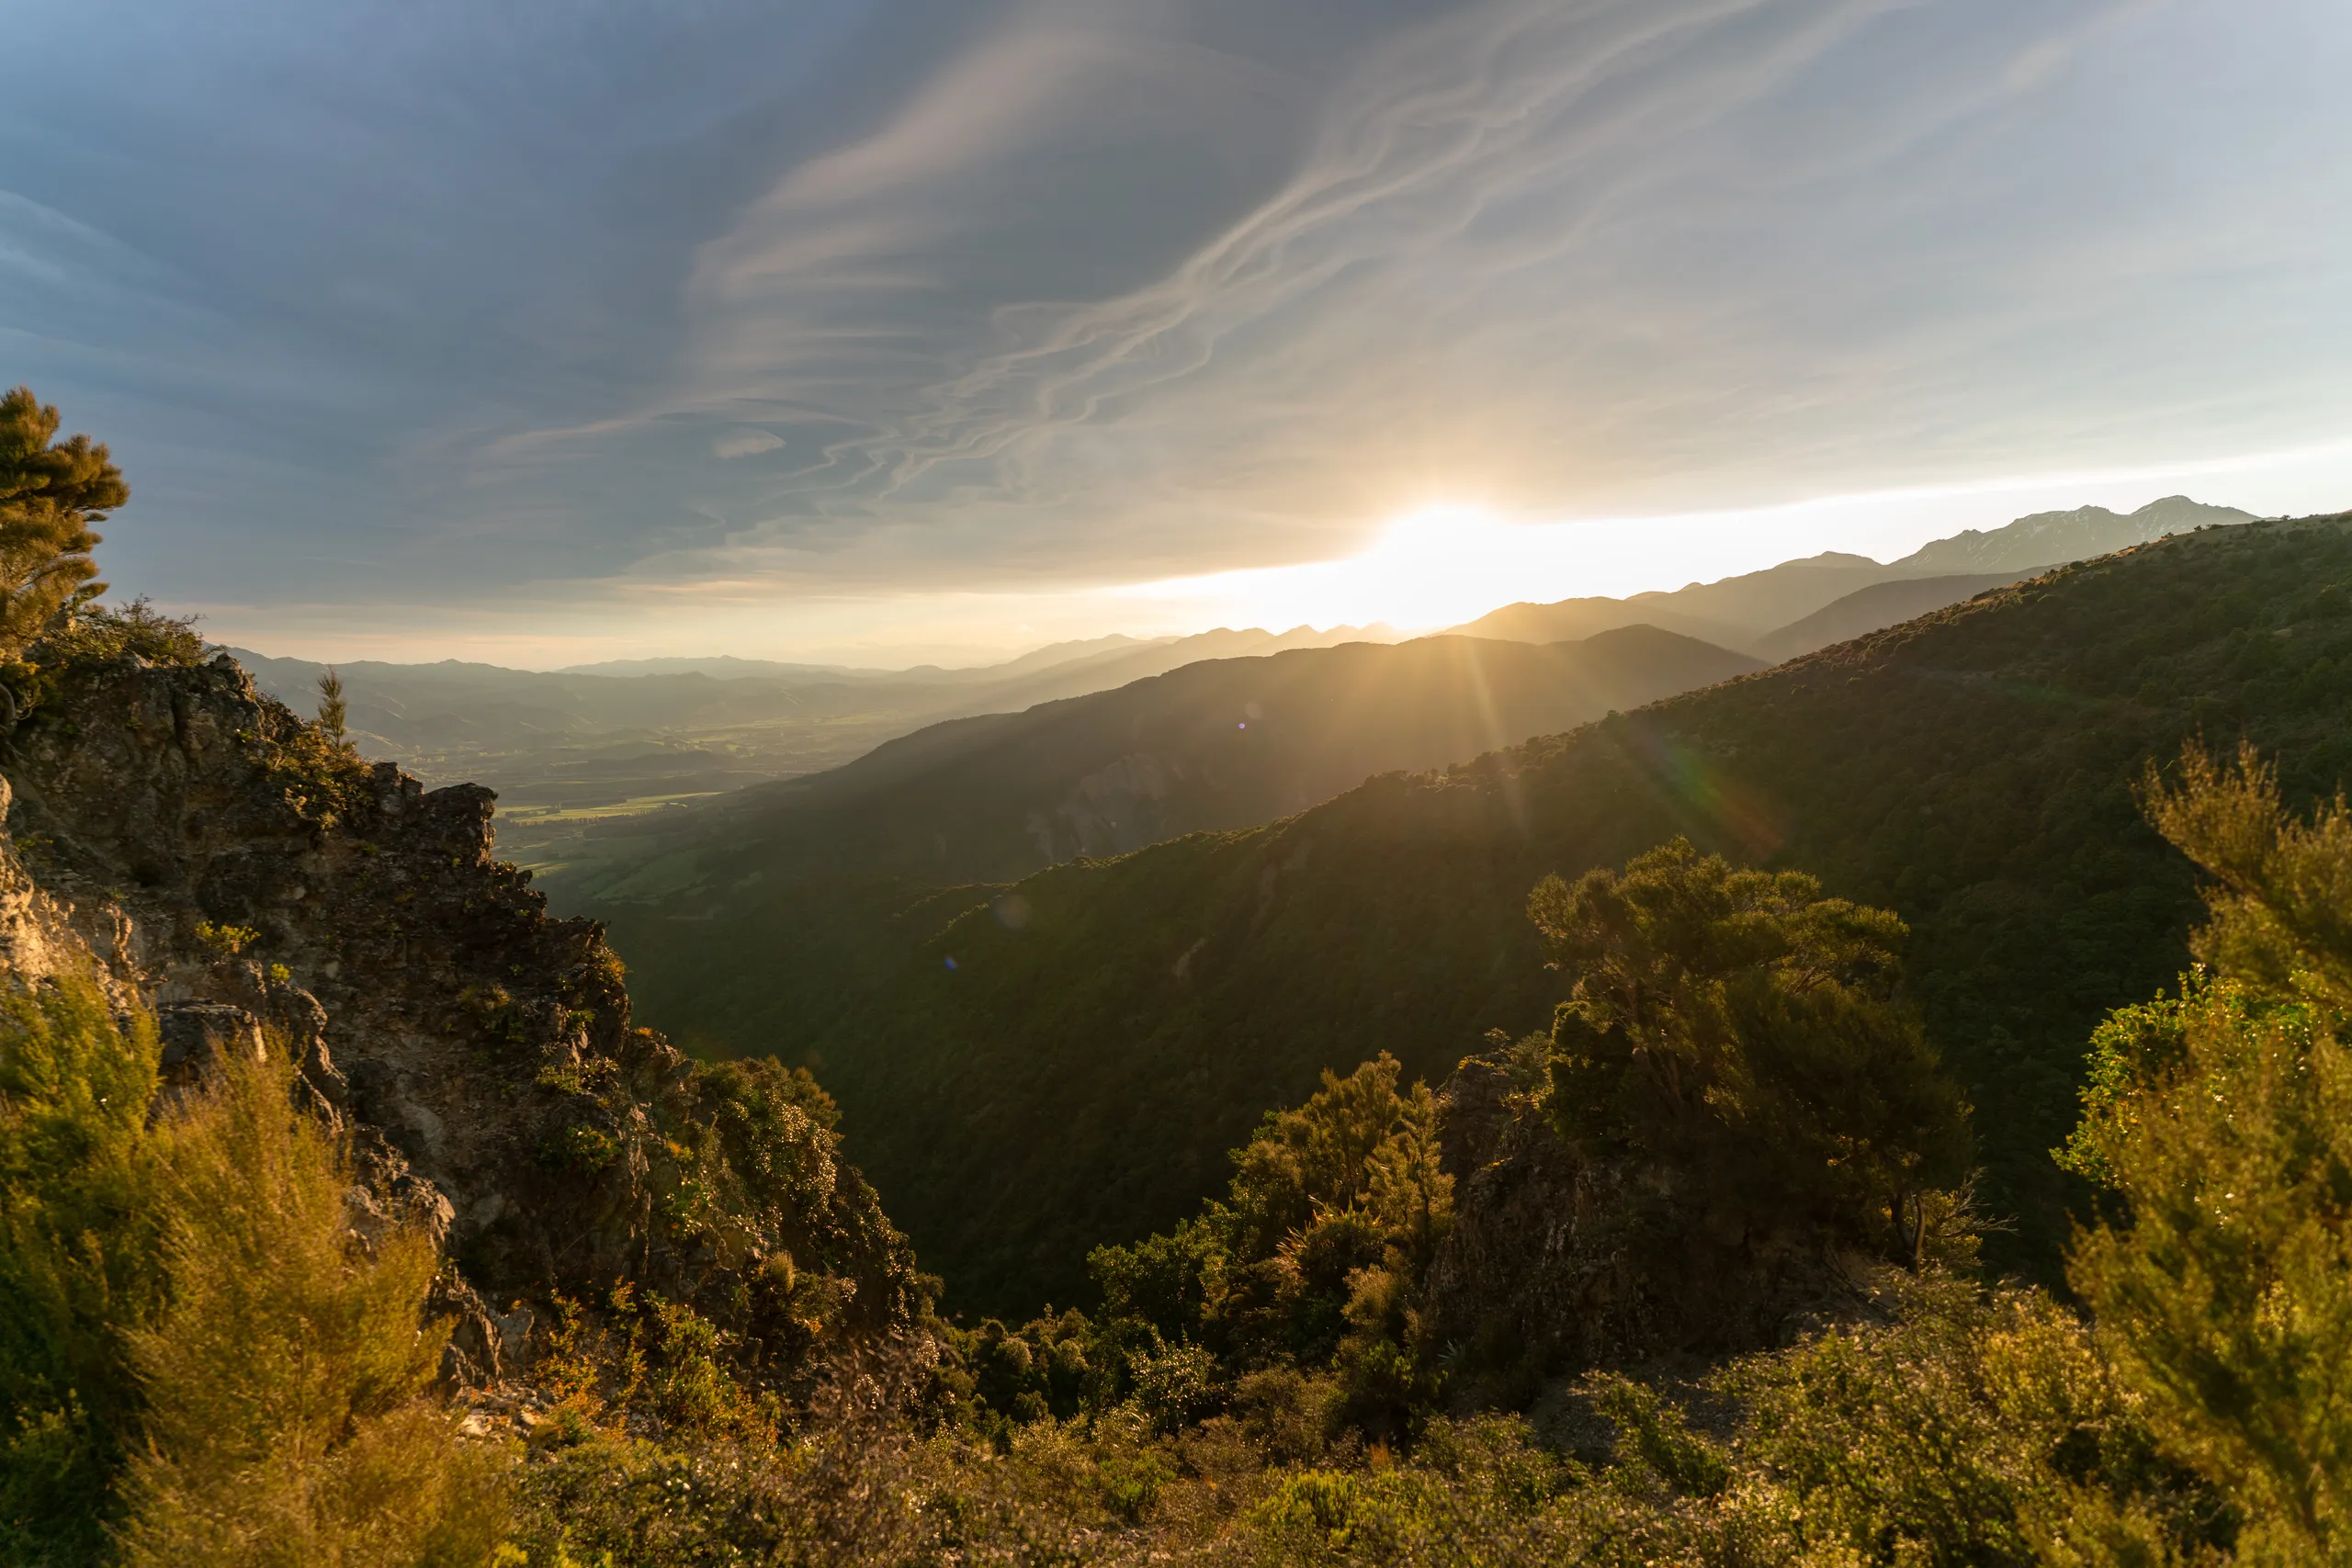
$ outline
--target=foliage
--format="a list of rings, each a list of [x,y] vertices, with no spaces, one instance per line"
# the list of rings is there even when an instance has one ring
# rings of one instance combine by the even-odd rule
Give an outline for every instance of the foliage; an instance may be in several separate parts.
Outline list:
[[[27,658],[36,665],[72,668],[135,656],[156,667],[185,668],[201,663],[213,651],[196,630],[193,618],[175,617],[154,609],[143,596],[120,605],[88,604],[77,605],[72,614],[49,629],[28,649]]]
[[[1151,1418],[1171,1426],[1223,1403],[1226,1385],[1263,1368],[1338,1369],[1344,1417],[1393,1436],[1426,1408],[1435,1390],[1434,1352],[1423,1314],[1421,1280],[1451,1221],[1453,1178],[1440,1168],[1437,1100],[1424,1083],[1398,1089],[1399,1064],[1385,1055],[1343,1078],[1327,1072],[1323,1089],[1297,1109],[1269,1113],[1254,1139],[1234,1153],[1229,1195],[1173,1232],[1128,1247],[1099,1247],[1089,1259],[1102,1295],[1101,1333]]]
[[[85,1561],[96,1552],[109,1515],[108,1492],[139,1410],[138,1390],[121,1354],[123,1335],[147,1322],[159,1305],[154,1173],[147,1153],[146,1113],[156,1087],[159,1047],[152,1021],[139,1014],[119,1027],[95,984],[71,979],[0,997],[0,1557],[26,1563]]]
[[[2077,1168],[2112,1186],[2121,1212],[2080,1240],[2069,1275],[2099,1322],[2101,1343],[2145,1398],[2148,1421],[2166,1449],[2211,1478],[2245,1514],[2249,1556],[2279,1562],[2335,1562],[2352,1549],[2352,1057],[2343,1038],[2352,986],[2352,812],[2340,796],[2304,822],[2285,816],[2275,774],[2248,749],[2228,772],[2192,749],[2177,784],[2149,783],[2150,817],[2211,877],[2210,919],[2193,943],[2208,968],[2172,1002],[2126,1014],[2102,1033],[2083,1128],[2067,1153]]]
[[[2277,757],[2285,796],[2307,801],[2352,772],[2352,525],[2327,520],[2207,530],[2067,569],[1855,643],[1429,776],[1379,778],[1297,817],[1246,832],[1205,834],[1035,874],[1019,886],[1031,918],[1016,931],[992,918],[993,888],[931,890],[899,881],[713,889],[676,908],[600,908],[629,964],[639,1013],[701,1052],[752,1055],[777,1048],[820,1070],[855,1132],[855,1156],[962,1307],[1014,1317],[1080,1292],[1087,1247],[1169,1230],[1228,1177],[1221,1152],[1244,1141],[1265,1109],[1303,1100],[1321,1073],[1386,1052],[1433,1082],[1490,1026],[1517,1037],[1546,1024],[1563,992],[1522,913],[1536,882],[1624,860],[1673,837],[1764,870],[1803,865],[1834,896],[1895,911],[1909,929],[1905,986],[1974,1116],[1983,1203],[2018,1225],[1987,1240],[1989,1261],[2056,1280],[2076,1185],[2047,1158],[2073,1124],[2085,1035],[2112,1008],[2149,997],[2182,969],[2197,905],[2191,867],[2142,820],[2132,789],[2145,762],[2176,755],[2185,735],[2248,736]]]
[[[352,1233],[344,1201],[353,1177],[336,1142],[294,1106],[290,1064],[232,1059],[214,1078],[156,1107],[158,1039],[143,1013],[119,1023],[95,984],[69,978],[0,998],[0,1555],[26,1563],[105,1561],[113,1536],[126,1562],[480,1562],[503,1521],[503,1461],[487,1450],[464,1450],[423,1389],[438,1364],[440,1336],[420,1330],[420,1310],[437,1259],[424,1234],[394,1227],[364,1242]]]
[[[633,1424],[692,1438],[774,1440],[783,1411],[775,1390],[762,1386],[743,1365],[741,1337],[720,1327],[688,1303],[647,1292],[624,1280],[614,1286],[599,1312],[560,1296],[555,1298],[556,1322],[537,1373],[540,1382],[557,1393],[561,1416],[574,1436],[625,1434]]]
[[[374,788],[373,769],[350,742],[331,738],[321,727],[292,722],[273,732],[251,736],[249,744],[268,776],[298,816],[326,829],[354,811]]]
[[[143,596],[116,606],[77,599],[50,618],[44,629],[27,645],[9,650],[0,642],[1,712],[12,702],[19,714],[37,714],[56,719],[64,685],[82,674],[129,657],[164,668],[190,668],[217,652],[196,632],[194,619],[171,616],[154,609]]]
[[[293,1103],[291,1065],[282,1057],[226,1064],[207,1089],[167,1114],[157,1131],[167,1309],[129,1336],[130,1355],[146,1399],[145,1442],[126,1480],[132,1515],[123,1532],[122,1562],[137,1564],[480,1564],[505,1528],[504,1462],[493,1450],[461,1447],[451,1421],[426,1395],[447,1331],[420,1329],[421,1313],[438,1259],[425,1232],[396,1225],[365,1240],[349,1230],[344,1203],[353,1173],[335,1140]]]
[[[1916,1261],[1927,1230],[1922,1193],[1955,1186],[1966,1176],[1965,1109],[1895,990],[1905,926],[1893,913],[1823,897],[1816,880],[1800,872],[1740,870],[1679,838],[1630,862],[1623,874],[1595,868],[1570,886],[1550,876],[1533,889],[1528,907],[1553,965],[1575,976],[1573,993],[1555,1013],[1551,1066],[1553,1111],[1565,1136],[1600,1154],[1629,1149],[1674,1171],[1703,1208],[1766,1229],[1825,1226],[1860,1238],[1876,1233],[1898,1256]]]
[[[1254,1463],[1238,1461],[1232,1441],[1155,1438],[1134,1420],[1114,1415],[1088,1424],[1041,1418],[1010,1430],[1001,1444],[954,1427],[931,1430],[907,1415],[933,1371],[914,1344],[881,1345],[840,1365],[780,1445],[667,1436],[660,1442],[605,1435],[538,1450],[522,1479],[526,1508],[518,1545],[528,1563],[608,1562],[616,1568],[773,1562],[814,1564],[1080,1563],[1135,1561],[1138,1544],[1170,1539],[1171,1525],[1199,1541],[1248,1499]],[[1219,1495],[1216,1480],[1239,1480],[1241,1495]]]
[[[319,702],[317,722],[321,730],[330,742],[339,745],[346,741],[346,722],[348,710],[342,682],[334,669],[330,666],[318,680]]]
[[[761,1059],[709,1065],[684,1062],[640,1034],[624,1057],[548,1062],[537,1082],[560,1097],[538,1144],[538,1163],[556,1171],[634,1173],[678,1263],[619,1280],[587,1301],[556,1297],[556,1327],[538,1375],[558,1391],[567,1422],[616,1437],[650,1428],[716,1442],[772,1438],[791,1403],[806,1397],[810,1366],[929,1312],[929,1286],[870,1189],[840,1157],[833,1105],[808,1073]],[[649,1071],[673,1074],[654,1094]],[[475,1248],[497,1245],[494,1235],[474,1238]]]
[[[1014,1331],[990,1318],[973,1332],[952,1336],[965,1377],[952,1381],[952,1392],[969,1401],[968,1414],[976,1428],[1007,1441],[1014,1424],[1050,1418],[1064,1420],[1113,1406],[1117,1397],[1115,1352],[1086,1315],[1071,1310],[1057,1316],[1042,1316]],[[1178,1425],[1200,1402],[1194,1392],[1213,1385],[1214,1365],[1204,1370],[1167,1354],[1163,1341],[1154,1341],[1161,1364],[1148,1369],[1130,1364],[1130,1374],[1143,1393],[1140,1404],[1146,1417]]]
[[[0,654],[12,658],[74,605],[104,591],[89,554],[102,540],[91,526],[129,499],[129,491],[105,446],[80,434],[60,443],[61,415],[53,406],[42,406],[26,386],[0,394]]]
[[[525,1476],[527,1561],[673,1563],[1190,1562],[1205,1564],[1495,1565],[1526,1562],[1904,1565],[2210,1562],[2225,1555],[2238,1521],[2194,1475],[2162,1457],[2132,1393],[2105,1362],[2081,1320],[2038,1291],[1979,1289],[1934,1269],[1890,1276],[1866,1319],[1736,1363],[1677,1397],[1657,1383],[1610,1374],[1586,1383],[1579,1396],[1607,1435],[1598,1452],[1572,1458],[1522,1416],[1431,1416],[1408,1446],[1289,1442],[1284,1425],[1256,1405],[1161,1429],[1119,1407],[1076,1418],[1038,1415],[993,1435],[910,1416],[923,1368],[864,1361],[843,1370],[775,1449],[729,1441],[603,1438],[537,1450]]]
[[[715,1064],[687,1064],[691,1088],[643,1150],[659,1214],[675,1237],[696,1239],[716,1269],[709,1280],[729,1280],[724,1299],[695,1297],[704,1311],[725,1324],[746,1358],[746,1372],[761,1379],[799,1363],[820,1341],[850,1332],[879,1332],[928,1313],[930,1287],[914,1270],[912,1256],[865,1183],[841,1157],[832,1103],[805,1070],[786,1068],[769,1057]],[[665,1287],[684,1299],[703,1291],[704,1278],[683,1278]]]
[[[260,933],[254,928],[200,919],[193,933],[198,945],[219,961],[233,958],[259,939]]]
[[[1837,1327],[1792,1350],[1751,1357],[1721,1375],[1717,1385],[1743,1401],[1740,1455],[1787,1488],[1807,1545],[1845,1548],[1871,1560],[1962,1566],[2101,1560],[2099,1542],[2137,1541],[2151,1562],[2216,1541],[2228,1524],[2214,1497],[2188,1472],[2160,1458],[2139,1397],[2101,1357],[2082,1320],[2039,1292],[2007,1289],[1984,1297],[1968,1282],[1935,1275],[1899,1286],[1894,1321]]]

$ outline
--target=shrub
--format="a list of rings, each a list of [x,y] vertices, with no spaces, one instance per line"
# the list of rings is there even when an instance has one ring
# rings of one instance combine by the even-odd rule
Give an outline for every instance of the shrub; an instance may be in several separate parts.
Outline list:
[[[2076,1168],[2111,1184],[2120,1211],[2078,1241],[2069,1276],[2098,1320],[2101,1343],[2143,1398],[2148,1420],[2167,1450],[2206,1474],[2246,1516],[2248,1554],[2283,1562],[2337,1561],[2352,1547],[2352,1055],[2342,1036],[2352,1001],[2352,813],[2341,796],[2303,823],[2284,817],[2274,774],[2248,750],[2230,772],[2192,750],[2177,785],[2148,781],[2151,819],[2211,877],[2209,920],[2192,944],[2210,973],[2191,978],[2175,1002],[2121,1014],[2100,1037],[2084,1125],[2066,1155]]]
[[[121,605],[89,604],[81,607],[44,635],[28,650],[28,658],[36,664],[69,667],[135,656],[153,665],[187,668],[201,663],[213,651],[196,630],[194,618],[175,617],[154,609],[143,596]]]
[[[1953,1565],[2030,1564],[2103,1533],[2138,1540],[2154,1562],[2206,1544],[2215,1501],[2187,1472],[2162,1461],[2132,1391],[2099,1356],[2086,1325],[2040,1292],[2005,1291],[1984,1298],[1971,1282],[1933,1274],[1899,1288],[1892,1321],[1834,1328],[1791,1350],[1752,1357],[1719,1378],[1717,1386],[1744,1401],[1740,1457],[1774,1475],[1790,1495],[1809,1548],[1854,1551],[1862,1560]]]
[[[159,1049],[152,1021],[141,1013],[120,1028],[94,983],[72,979],[0,996],[0,1556],[11,1562],[86,1561],[97,1554],[111,1509],[108,1493],[139,1408],[138,1387],[121,1355],[122,1336],[146,1323],[161,1303],[155,1190],[146,1133],[147,1110],[156,1089]]]
[[[1165,1343],[1190,1342],[1215,1355],[1230,1374],[1288,1361],[1322,1366],[1346,1347],[1366,1371],[1364,1389],[1425,1388],[1413,1370],[1424,1348],[1412,1343],[1375,1348],[1383,1336],[1418,1330],[1419,1282],[1452,1220],[1453,1178],[1441,1168],[1438,1138],[1439,1102],[1423,1083],[1398,1089],[1398,1063],[1385,1055],[1343,1078],[1326,1070],[1322,1089],[1299,1107],[1268,1113],[1250,1144],[1236,1151],[1228,1197],[1170,1234],[1094,1251],[1088,1260],[1102,1295],[1102,1331],[1138,1366],[1164,1353]],[[1395,1402],[1383,1391],[1358,1402],[1366,1412],[1390,1412]]]
[[[486,1561],[506,1527],[505,1459],[494,1450],[461,1446],[452,1423],[425,1395],[446,1333],[420,1322],[437,1257],[424,1231],[397,1227],[365,1242],[348,1229],[344,1197],[353,1179],[346,1154],[320,1125],[292,1107],[292,1065],[276,1054],[268,1061],[228,1063],[206,1088],[166,1116],[156,1133],[168,1308],[129,1339],[146,1403],[146,1446],[130,1465],[121,1559],[129,1565],[378,1563],[473,1565]]]

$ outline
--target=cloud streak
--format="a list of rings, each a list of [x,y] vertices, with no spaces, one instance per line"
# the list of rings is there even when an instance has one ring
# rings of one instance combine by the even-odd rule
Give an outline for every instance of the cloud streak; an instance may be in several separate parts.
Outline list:
[[[2084,62],[2163,20],[2150,6],[1928,7],[1869,0],[1645,0],[1623,4],[1487,4],[1395,39],[1328,92],[1287,180],[1156,280],[1104,299],[1013,299],[910,342],[906,299],[948,297],[945,278],[923,269],[958,218],[936,195],[1060,134],[1109,45],[1041,28],[1000,39],[873,143],[794,174],[697,265],[685,382],[724,408],[864,407],[865,418],[828,427],[735,547],[791,557],[845,519],[938,519],[933,536],[1053,536],[1075,562],[1164,566],[1191,552],[1314,552],[1420,500],[1479,499],[1521,511],[1705,504],[1947,477],[1973,468],[2125,460],[2179,442],[2260,439],[2283,399],[2255,389],[2293,313],[2251,314],[2224,290],[2232,274],[2278,276],[2282,255],[2313,240],[2317,164],[2283,167],[2237,191],[2166,190],[2183,208],[2117,199],[2101,139],[2145,130],[2154,113],[2225,118],[2240,107],[2210,89],[2202,105]],[[2302,435],[2341,415],[2344,382],[2324,369],[2302,376]]]
[[[2260,27],[2194,0],[831,0],[792,9],[711,0],[661,19],[589,0],[549,0],[484,47],[461,7],[363,6],[341,20],[248,0],[211,30],[129,26],[124,81],[81,106],[0,62],[0,166],[55,171],[0,198],[0,338],[46,389],[79,394],[135,468],[129,581],[239,602],[349,591],[490,607],[517,592],[660,604],[716,582],[778,604],[924,590],[1054,592],[1345,556],[1399,513],[1450,502],[1529,517],[1638,517],[2043,471],[2140,468],[2332,439],[2352,412],[2352,211],[2339,198],[2352,122],[2335,85],[2352,61],[2352,17],[2331,0],[2280,0]]]

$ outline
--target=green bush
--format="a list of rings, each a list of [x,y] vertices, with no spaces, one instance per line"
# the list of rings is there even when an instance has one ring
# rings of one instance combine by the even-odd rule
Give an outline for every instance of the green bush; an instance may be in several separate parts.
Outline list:
[[[2149,782],[2152,819],[2212,878],[2209,921],[2193,942],[2209,972],[2191,978],[2175,1002],[2126,1014],[2100,1036],[2084,1126],[2066,1156],[2078,1169],[2107,1181],[2120,1201],[2113,1218],[2080,1239],[2069,1275],[2098,1322],[2101,1343],[2145,1402],[2146,1416],[2166,1450],[2205,1473],[2245,1515],[2249,1558],[2284,1562],[2335,1562],[2352,1551],[2352,1058],[2343,1036],[2352,1008],[2352,813],[2340,796],[2305,823],[2284,816],[2274,774],[2247,750],[2232,772],[2192,750],[2177,786]]]
[[[73,667],[134,656],[154,665],[185,668],[201,663],[214,651],[196,630],[193,618],[175,617],[154,609],[142,596],[121,605],[86,604],[40,637],[28,651],[28,660],[35,664]]]
[[[438,1258],[424,1231],[396,1226],[367,1238],[350,1231],[345,1198],[354,1178],[343,1149],[293,1103],[291,1064],[278,1055],[265,1062],[236,1061],[161,1120],[155,1136],[168,1307],[128,1339],[146,1404],[143,1442],[126,1480],[131,1515],[122,1532],[122,1562],[163,1568],[216,1564],[475,1565],[485,1562],[507,1528],[506,1461],[496,1450],[462,1445],[451,1421],[426,1395],[447,1333],[420,1320]]]
[[[294,1105],[290,1063],[232,1061],[202,1087],[157,1105],[157,1037],[143,1013],[119,1025],[95,984],[71,979],[0,998],[0,1556],[28,1563],[480,1563],[504,1527],[504,1460],[492,1450],[465,1448],[424,1389],[438,1364],[441,1337],[420,1320],[437,1258],[422,1233],[395,1227],[365,1240],[352,1235],[345,1199],[354,1177],[337,1142]]]
[[[1853,1551],[1862,1561],[1947,1565],[2030,1564],[2097,1540],[2136,1539],[2157,1562],[2205,1544],[2220,1519],[2215,1499],[2189,1472],[2161,1459],[2134,1393],[2099,1354],[2086,1324],[2041,1292],[2012,1290],[1984,1296],[1970,1282],[1935,1275],[1897,1284],[1892,1321],[1834,1328],[1791,1350],[1749,1358],[1721,1376],[1717,1386],[1743,1402],[1739,1457],[1786,1489],[1809,1547]]]
[[[94,983],[70,979],[0,996],[0,1558],[29,1563],[87,1561],[97,1553],[113,1510],[109,1492],[141,1407],[136,1380],[122,1353],[124,1337],[147,1323],[161,1305],[163,1288],[157,1257],[158,1196],[145,1120],[156,1089],[159,1047],[152,1021],[141,1013],[120,1028]]]
[[[1905,924],[1892,913],[1826,897],[1804,873],[1742,870],[1679,839],[1630,861],[1623,874],[1596,868],[1571,884],[1546,877],[1528,901],[1552,964],[1574,976],[1572,998],[1558,1008],[1553,1032],[1552,1107],[1563,1136],[1598,1156],[1629,1151],[1670,1168],[1701,1206],[1759,1230],[1820,1228],[1878,1240],[1896,1256],[1916,1262],[1927,1234],[1925,1193],[1959,1185],[1967,1174],[1966,1109],[1896,990]]]

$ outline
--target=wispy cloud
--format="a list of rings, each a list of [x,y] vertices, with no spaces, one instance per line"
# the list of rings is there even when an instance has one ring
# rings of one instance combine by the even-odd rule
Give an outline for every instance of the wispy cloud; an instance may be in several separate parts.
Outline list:
[[[40,177],[0,199],[0,337],[33,378],[82,398],[135,468],[126,581],[243,603],[245,590],[507,609],[519,590],[633,610],[763,593],[783,608],[907,592],[1045,593],[1347,557],[1397,514],[1457,502],[1515,517],[1634,519],[2027,473],[2136,469],[2331,439],[2352,413],[2352,215],[2338,188],[2352,151],[2352,18],[2335,0],[2279,0],[2261,25],[2191,0],[712,0],[659,17],[591,0],[540,6],[492,40],[461,6],[367,3],[334,16],[239,0],[204,27],[116,15],[124,64],[77,97],[0,61],[0,156]]]
[[[2283,400],[2258,385],[2301,330],[2291,310],[2249,312],[2226,279],[2277,269],[2312,234],[2314,166],[2282,167],[2237,189],[2175,191],[2201,215],[2106,186],[2110,141],[2156,129],[2154,109],[2217,118],[2237,107],[2084,62],[2151,17],[2147,5],[1939,7],[1878,0],[1643,0],[1569,6],[1508,1],[1463,9],[1385,46],[1324,96],[1289,177],[1150,283],[1101,299],[985,299],[959,288],[953,265],[976,209],[1037,148],[1086,135],[1091,91],[1146,56],[1114,33],[1077,34],[1028,19],[958,66],[876,138],[793,172],[696,265],[682,409],[825,407],[831,419],[733,537],[790,552],[829,518],[926,519],[943,560],[1024,559],[1044,538],[1081,570],[1118,557],[1142,570],[1189,557],[1314,554],[1421,500],[1472,499],[1557,512],[1757,499],[2015,467],[2145,457],[2190,438],[2215,451],[2264,435]],[[2307,363],[2293,370],[2307,434],[2343,412],[2345,379]],[[1035,294],[1049,294],[1053,258],[1037,254]]]

